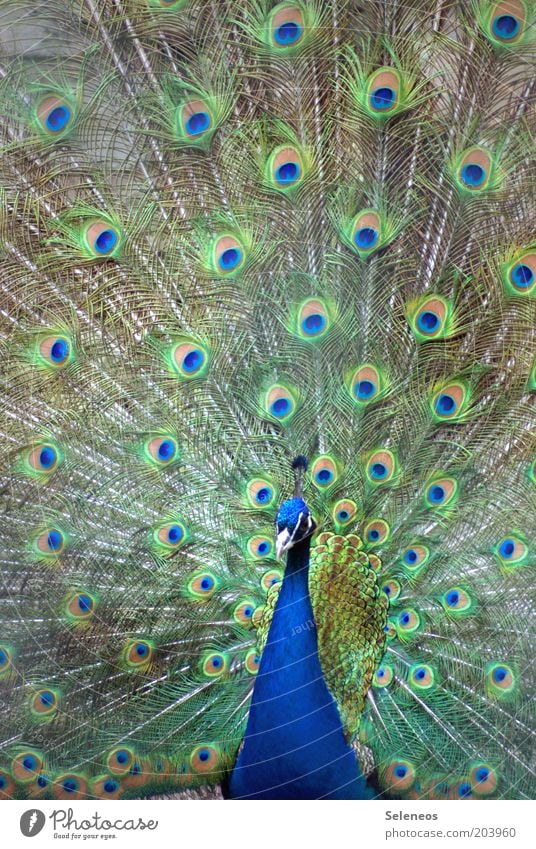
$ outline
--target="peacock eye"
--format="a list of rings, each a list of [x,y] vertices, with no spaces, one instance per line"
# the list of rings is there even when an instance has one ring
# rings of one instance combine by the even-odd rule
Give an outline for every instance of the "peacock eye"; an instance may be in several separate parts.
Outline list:
[[[39,552],[47,556],[58,556],[63,551],[65,544],[65,538],[63,532],[57,528],[51,527],[41,533],[37,538],[36,545]]]
[[[394,670],[390,665],[386,664],[382,664],[375,673],[373,679],[372,683],[374,687],[381,688],[387,687],[392,681],[394,677]]]
[[[508,534],[496,545],[495,552],[500,564],[505,567],[513,566],[514,567],[519,565],[526,560],[528,553],[528,547],[524,541],[514,534]]]
[[[247,485],[247,498],[250,506],[257,509],[268,509],[272,507],[276,498],[276,489],[271,483],[264,479],[257,478],[250,481]]]
[[[476,763],[472,768],[469,776],[473,792],[480,796],[486,796],[492,794],[496,790],[498,782],[498,776],[496,771],[490,764],[484,763]]]
[[[364,536],[366,541],[369,546],[377,546],[381,545],[388,540],[390,533],[390,528],[388,523],[382,519],[371,519],[366,525],[364,531]]]
[[[56,449],[52,444],[44,443],[36,446],[30,451],[27,458],[29,466],[36,472],[41,472],[45,475],[51,474],[57,468],[59,461],[59,457]]]
[[[328,455],[322,455],[315,460],[311,469],[311,477],[313,482],[318,489],[327,489],[335,483],[339,476],[338,470],[335,460]]]
[[[67,604],[67,614],[73,623],[76,621],[85,621],[89,619],[94,615],[96,605],[96,601],[90,593],[82,592],[77,592],[68,599]]]
[[[369,457],[366,466],[366,471],[367,477],[370,483],[376,485],[386,484],[395,480],[397,471],[397,465],[394,453],[386,449],[381,449],[372,453]]]
[[[60,368],[64,366],[69,362],[71,355],[71,345],[68,337],[58,336],[50,336],[43,339],[39,345],[39,352],[40,356],[46,365],[56,368]]]
[[[351,397],[360,405],[365,405],[377,399],[384,386],[385,381],[379,369],[372,365],[367,364],[360,367],[356,370],[352,376],[350,384]]]
[[[213,128],[213,119],[211,111],[207,104],[201,100],[191,100],[180,108],[179,112],[182,129],[186,138],[197,141],[201,137]]]
[[[369,79],[367,84],[369,109],[372,114],[379,118],[386,116],[394,110],[399,103],[400,91],[400,80],[398,76],[392,69],[383,68],[376,71]]]
[[[252,624],[252,618],[255,611],[255,603],[249,599],[241,601],[235,606],[233,613],[233,619],[239,624],[248,627]]]
[[[438,391],[432,395],[431,404],[432,411],[437,421],[449,420],[457,420],[461,417],[465,410],[469,399],[469,392],[468,387],[461,383],[452,383],[444,386]]]
[[[509,293],[515,296],[531,296],[536,286],[536,253],[532,251],[528,251],[518,256],[518,259],[505,268],[504,279],[505,286]]]
[[[425,491],[425,501],[427,505],[432,508],[442,508],[446,507],[454,502],[457,495],[458,485],[454,478],[439,478],[429,483]]]
[[[290,4],[282,4],[274,9],[270,17],[271,45],[277,49],[293,48],[301,42],[304,36],[305,28],[303,13],[299,6]]]
[[[325,334],[329,327],[329,316],[327,308],[324,302],[318,299],[314,298],[304,302],[300,308],[298,315],[298,333],[302,339],[311,340],[317,339]]]
[[[55,95],[47,95],[39,104],[37,108],[37,118],[41,130],[50,138],[57,138],[65,134],[69,130],[74,115],[72,106],[67,100]]]
[[[217,770],[220,760],[220,753],[217,747],[212,745],[197,746],[192,752],[190,756],[190,764],[195,773],[209,773]]]
[[[488,36],[498,45],[503,46],[508,46],[514,44],[520,40],[523,36],[527,21],[527,15],[524,3],[520,0],[503,0],[491,7],[486,28]]]
[[[507,699],[514,695],[517,688],[517,676],[513,668],[508,664],[501,662],[492,662],[487,665],[486,670],[486,685],[489,694],[501,699]]]
[[[267,536],[261,535],[256,535],[248,540],[247,547],[248,552],[253,558],[258,559],[267,558],[272,554],[273,546],[271,539]]]
[[[119,230],[107,220],[95,220],[86,227],[84,235],[85,242],[91,255],[97,257],[107,257],[117,255],[121,242],[121,235]]]
[[[161,437],[155,437],[149,440],[146,444],[146,452],[149,459],[160,466],[167,466],[178,458],[178,448],[176,440],[170,436],[163,436]]]
[[[406,760],[394,760],[386,765],[381,774],[381,781],[392,793],[396,793],[407,790],[414,784],[416,775],[415,768],[412,763]]]
[[[287,386],[280,384],[275,384],[269,388],[265,395],[264,406],[267,413],[280,422],[284,423],[288,421],[296,410],[296,401],[293,391]]]
[[[282,580],[282,574],[281,570],[275,569],[271,569],[263,574],[260,583],[262,588],[266,593],[274,585]]]
[[[382,586],[382,590],[385,595],[389,598],[389,601],[393,603],[397,600],[401,593],[401,586],[398,580],[391,578]]]
[[[408,682],[411,688],[416,691],[429,690],[433,689],[436,686],[437,678],[435,670],[429,664],[417,664],[410,668],[408,678]]]
[[[354,220],[352,228],[352,241],[358,252],[362,255],[366,255],[375,248],[377,247],[380,239],[381,229],[380,216],[374,210],[366,210],[359,213]]]
[[[0,645],[0,680],[8,673],[11,668],[12,664],[12,656],[11,651],[8,647],[4,645]]]
[[[57,712],[59,701],[58,694],[52,690],[48,689],[41,689],[35,693],[31,700],[30,709],[36,719],[45,720],[53,718]]]
[[[143,669],[149,665],[152,659],[154,652],[154,647],[148,640],[131,640],[126,643],[124,650],[124,658],[127,666],[131,669]]]
[[[414,544],[405,550],[402,556],[402,560],[404,567],[412,572],[415,572],[425,565],[429,557],[430,553],[429,549],[425,546],[420,544]]]
[[[179,548],[186,542],[187,537],[186,526],[181,522],[175,521],[164,524],[158,527],[153,533],[154,542],[159,546],[169,550],[175,550]]]
[[[205,656],[201,663],[202,673],[209,678],[215,678],[220,676],[227,671],[229,664],[229,659],[227,655],[220,653],[211,652]]]
[[[304,170],[302,155],[296,147],[286,146],[275,150],[270,157],[269,162],[270,183],[275,188],[285,192],[295,187],[301,180],[303,176]]]
[[[203,600],[211,597],[217,588],[217,579],[211,572],[201,572],[193,575],[190,579],[187,586],[188,593],[195,599]]]
[[[246,255],[244,248],[240,242],[236,237],[229,235],[225,235],[218,238],[214,244],[213,253],[213,262],[216,273],[226,275],[234,274],[244,265]]]
[[[14,780],[26,783],[35,780],[41,771],[43,764],[43,759],[40,753],[33,750],[25,750],[16,755],[12,762],[11,769]]]
[[[355,502],[349,499],[341,499],[335,503],[332,509],[332,515],[335,523],[342,525],[347,525],[355,518],[357,511],[357,506]]]
[[[206,350],[201,345],[187,342],[182,342],[174,347],[172,351],[172,361],[174,370],[182,377],[188,379],[201,376],[205,373],[208,362],[208,358]]]
[[[245,659],[245,667],[248,672],[253,675],[257,675],[260,663],[260,657],[256,649],[250,649],[247,653]]]
[[[490,154],[482,148],[476,147],[465,152],[462,156],[457,173],[459,184],[462,188],[471,192],[479,191],[487,187],[490,179],[492,162]]]

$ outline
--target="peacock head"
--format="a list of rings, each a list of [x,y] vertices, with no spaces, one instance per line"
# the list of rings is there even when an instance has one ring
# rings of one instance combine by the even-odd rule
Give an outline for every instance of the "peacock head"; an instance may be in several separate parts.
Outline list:
[[[277,559],[281,559],[283,553],[313,534],[316,528],[316,524],[308,507],[302,497],[294,497],[284,502],[279,509],[276,519],[276,553]]]
[[[309,509],[302,496],[304,477],[308,467],[308,461],[302,454],[293,459],[292,466],[295,476],[295,486],[294,497],[284,502],[279,509],[276,519],[276,557],[280,560],[283,553],[313,534],[316,528],[316,524]]]

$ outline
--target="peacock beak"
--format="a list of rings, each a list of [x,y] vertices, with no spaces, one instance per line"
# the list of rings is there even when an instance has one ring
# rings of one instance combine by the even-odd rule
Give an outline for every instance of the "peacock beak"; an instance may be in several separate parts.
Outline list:
[[[283,553],[291,547],[293,543],[293,539],[288,530],[285,528],[277,534],[276,541],[276,559],[281,560]]]

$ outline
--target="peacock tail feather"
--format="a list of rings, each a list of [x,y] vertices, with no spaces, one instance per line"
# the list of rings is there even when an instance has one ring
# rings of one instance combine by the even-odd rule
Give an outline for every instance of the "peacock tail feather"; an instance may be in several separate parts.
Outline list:
[[[534,798],[534,592],[536,489],[534,425],[536,294],[536,235],[534,231],[534,10],[526,0],[423,0],[415,5],[352,0],[174,0],[53,0],[44,4],[2,0],[0,206],[2,414],[2,591],[0,597],[0,795],[9,798],[134,798],[221,783],[236,760],[283,570],[276,559],[273,526],[278,506],[293,491],[292,457],[309,457],[303,492],[317,525],[309,582],[324,678],[337,703],[347,737],[373,760],[378,792],[400,798]]]

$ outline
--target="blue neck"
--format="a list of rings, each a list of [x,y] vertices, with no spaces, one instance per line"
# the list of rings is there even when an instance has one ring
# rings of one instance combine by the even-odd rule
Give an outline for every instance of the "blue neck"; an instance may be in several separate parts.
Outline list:
[[[317,636],[308,587],[310,538],[290,549],[284,578],[254,688],[244,743],[230,780],[230,795],[234,798],[309,798],[366,798],[365,782],[359,772],[354,751],[346,743],[337,707],[324,681],[318,655]]]

